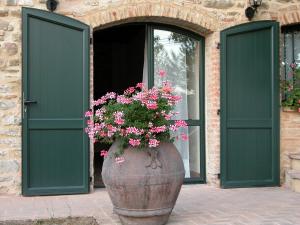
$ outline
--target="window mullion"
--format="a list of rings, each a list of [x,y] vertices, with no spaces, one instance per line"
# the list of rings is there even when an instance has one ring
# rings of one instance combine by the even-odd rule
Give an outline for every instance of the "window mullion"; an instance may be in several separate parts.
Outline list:
[[[154,39],[153,34],[154,36],[153,27],[150,25],[146,25],[147,39],[147,52],[148,70],[148,88],[152,88],[154,85]]]

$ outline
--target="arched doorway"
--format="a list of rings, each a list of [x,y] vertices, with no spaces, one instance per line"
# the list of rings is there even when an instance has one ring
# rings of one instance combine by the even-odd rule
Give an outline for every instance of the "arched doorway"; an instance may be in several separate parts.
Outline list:
[[[125,89],[140,82],[146,83],[147,87],[158,86],[163,82],[167,80],[171,82],[177,93],[182,96],[182,101],[175,110],[181,114],[173,119],[184,119],[189,125],[186,131],[189,137],[188,141],[184,142],[177,140],[175,142],[182,156],[184,162],[186,173],[186,182],[205,182],[205,149],[204,106],[204,38],[192,32],[174,26],[152,23],[127,23],[121,25],[99,30],[95,30],[93,34],[93,68],[94,76],[93,89],[94,98],[97,99],[106,93],[112,91],[122,94]],[[94,146],[94,179],[95,187],[99,187],[103,186],[101,179],[101,169],[103,160],[99,155],[100,151],[110,147],[97,143]]]

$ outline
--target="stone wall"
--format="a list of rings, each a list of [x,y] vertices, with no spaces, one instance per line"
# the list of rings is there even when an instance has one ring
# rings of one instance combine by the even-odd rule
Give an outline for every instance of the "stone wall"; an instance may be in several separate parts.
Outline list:
[[[220,30],[238,24],[248,22],[243,13],[249,0],[61,0],[56,12],[82,21],[90,25],[94,29],[99,29],[117,24],[136,21],[152,21],[176,25],[202,34],[206,40],[205,54],[206,58],[206,130],[207,180],[209,184],[219,185],[217,175],[220,171],[220,120],[217,114],[220,104],[220,80],[219,51],[216,47],[219,40]],[[45,0],[0,0],[0,123],[0,194],[21,194],[21,83],[22,79],[21,70],[21,6],[45,9]],[[300,0],[263,0],[263,5],[259,8],[254,20],[272,19],[277,20],[283,25],[292,24],[300,22]],[[300,131],[299,127],[300,115],[296,113],[281,113],[281,149],[282,175],[284,169],[290,165],[286,157],[288,152],[296,151],[300,143]]]

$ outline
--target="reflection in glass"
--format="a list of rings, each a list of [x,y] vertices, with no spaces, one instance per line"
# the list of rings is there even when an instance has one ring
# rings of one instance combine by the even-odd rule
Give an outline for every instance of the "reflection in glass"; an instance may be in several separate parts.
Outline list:
[[[296,32],[295,34],[294,32],[294,55],[295,59],[294,59],[296,63],[298,68],[300,67],[300,32]]]
[[[181,128],[180,130],[173,134],[175,137],[175,141],[174,143],[181,155],[184,163],[185,171],[185,178],[189,178],[200,177],[200,127],[196,126],[191,126],[187,128]],[[187,140],[182,140],[182,135],[183,137],[187,134],[188,138]]]
[[[154,34],[154,85],[158,86],[162,85],[162,82],[167,80],[171,82],[175,93],[182,96],[182,101],[177,106],[175,110],[181,113],[173,119],[184,119],[182,120],[192,119],[196,120],[199,119],[199,81],[200,43],[199,41],[184,35],[173,32],[155,29]]]
[[[285,73],[287,76],[290,71],[290,67],[289,66],[292,62],[293,64],[293,48],[292,39],[292,35],[291,33],[287,33],[286,35],[285,33],[285,65],[286,65],[285,67],[286,71]],[[285,77],[288,78],[289,78],[289,76]]]

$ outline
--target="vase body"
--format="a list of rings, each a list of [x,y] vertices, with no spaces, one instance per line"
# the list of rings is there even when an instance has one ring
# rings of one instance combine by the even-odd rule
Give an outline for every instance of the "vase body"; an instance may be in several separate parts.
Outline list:
[[[182,159],[179,153],[174,145],[170,143],[163,143],[154,151],[151,149],[140,150],[132,148],[125,149],[123,156],[125,161],[119,164],[115,162],[114,154],[118,148],[118,143],[114,143],[109,150],[109,154],[105,159],[103,164],[102,175],[103,181],[106,187],[114,207],[114,211],[119,217],[123,225],[161,225],[166,224],[174,206],[183,183],[184,175],[184,167]]]

